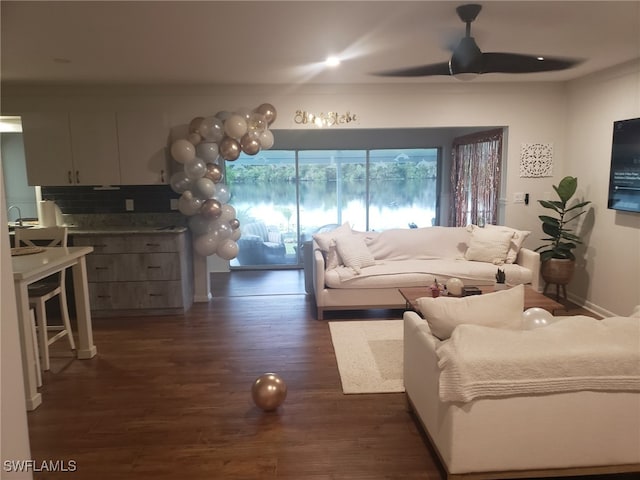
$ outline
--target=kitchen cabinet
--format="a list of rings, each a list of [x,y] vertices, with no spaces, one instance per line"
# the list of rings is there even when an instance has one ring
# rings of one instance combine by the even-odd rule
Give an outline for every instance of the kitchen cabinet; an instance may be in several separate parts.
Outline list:
[[[117,125],[121,180],[122,185],[167,184],[169,180],[169,156],[168,147],[171,124],[169,114],[154,112],[117,112]]]
[[[154,112],[44,112],[44,113],[22,113],[23,133],[28,181],[29,185],[52,186],[79,185],[138,185],[167,184],[170,180],[168,142],[171,127],[169,114]]]
[[[23,135],[28,179],[29,185],[53,186],[74,185],[101,185],[118,184],[120,179],[118,164],[118,149],[115,118],[115,114],[106,112],[93,113],[77,112],[47,112],[22,114]]]
[[[170,233],[163,232],[124,235],[118,234],[83,235],[73,236],[73,245],[92,245],[95,251],[87,257],[87,267],[90,301],[92,313],[98,316],[170,314],[185,312],[191,306],[193,299],[193,277],[190,239],[188,232]]]

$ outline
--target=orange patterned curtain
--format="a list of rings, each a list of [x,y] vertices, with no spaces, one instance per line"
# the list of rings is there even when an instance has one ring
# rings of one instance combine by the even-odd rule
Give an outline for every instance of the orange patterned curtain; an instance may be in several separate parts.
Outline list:
[[[465,226],[469,224],[483,225],[487,223],[496,223],[497,219],[501,169],[503,129],[490,130],[453,139],[452,153],[450,214],[449,225],[454,226]]]

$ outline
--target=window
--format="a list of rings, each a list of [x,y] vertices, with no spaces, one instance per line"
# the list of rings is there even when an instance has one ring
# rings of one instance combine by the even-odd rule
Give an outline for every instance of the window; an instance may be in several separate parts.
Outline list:
[[[409,149],[341,149],[265,150],[254,156],[243,155],[237,160],[226,164],[227,183],[232,194],[231,200],[241,224],[242,237],[239,241],[239,255],[230,264],[234,267],[277,266],[284,267],[301,267],[301,246],[318,230],[348,222],[357,230],[385,230],[391,228],[423,227],[437,224],[438,172],[441,153],[439,148]]]
[[[464,226],[470,224],[483,225],[488,222],[494,224],[497,222],[500,185],[503,129],[496,129],[460,137],[454,139],[452,151],[451,186],[451,206],[449,224],[453,226]]]

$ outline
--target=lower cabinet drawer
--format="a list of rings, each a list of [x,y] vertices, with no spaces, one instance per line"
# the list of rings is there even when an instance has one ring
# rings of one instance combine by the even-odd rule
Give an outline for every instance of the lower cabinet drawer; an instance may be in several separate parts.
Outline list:
[[[180,281],[147,281],[143,282],[113,282],[89,283],[90,304],[92,310],[111,310],[169,308],[181,308],[184,303],[182,297],[182,285]]]
[[[147,280],[180,280],[180,258],[178,253],[153,253],[147,254],[133,253],[124,253],[115,255],[92,254],[87,257],[87,270],[89,281],[102,282],[127,281],[131,282]]]

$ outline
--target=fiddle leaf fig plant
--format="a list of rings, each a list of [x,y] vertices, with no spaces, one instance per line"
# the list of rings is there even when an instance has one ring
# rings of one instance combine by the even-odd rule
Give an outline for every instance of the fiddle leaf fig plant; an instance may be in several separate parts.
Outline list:
[[[554,258],[576,260],[572,250],[582,243],[581,239],[566,225],[586,212],[582,209],[591,202],[585,201],[569,206],[569,202],[577,190],[578,181],[576,177],[567,176],[563,178],[557,186],[552,185],[560,200],[538,200],[542,206],[555,212],[556,216],[542,215],[538,216],[542,223],[542,231],[549,236],[541,240],[547,243],[535,249],[540,252],[541,262]]]

